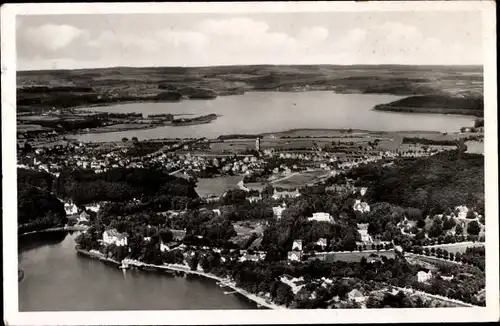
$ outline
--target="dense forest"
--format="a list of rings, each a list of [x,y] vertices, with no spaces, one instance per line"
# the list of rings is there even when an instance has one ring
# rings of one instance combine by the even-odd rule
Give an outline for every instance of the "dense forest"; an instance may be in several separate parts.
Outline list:
[[[69,199],[79,206],[95,202],[111,202],[103,208],[103,214],[116,216],[144,212],[164,211],[170,209],[180,209],[189,208],[198,204],[199,200],[193,183],[184,179],[171,176],[160,170],[148,169],[125,169],[117,168],[98,174],[88,170],[64,170],[57,179],[48,173],[22,169],[18,169],[18,215],[19,233],[43,229],[56,226],[62,226],[67,222],[63,204],[58,198]],[[134,199],[141,200],[141,203],[131,203]]]
[[[443,152],[433,156],[416,159],[406,159],[397,161],[394,165],[384,167],[379,164],[364,165],[352,170],[347,174],[347,178],[355,180],[356,185],[369,187],[366,196],[370,202],[386,202],[399,205],[403,207],[413,207],[422,210],[423,214],[442,213],[448,209],[464,204],[475,209],[479,213],[484,215],[484,156],[475,154],[468,154],[456,150]]]
[[[59,195],[64,198],[70,198],[77,204],[81,205],[99,201],[126,202],[136,199],[157,207],[162,206],[163,210],[174,208],[182,208],[181,204],[187,205],[189,202],[198,198],[194,183],[184,179],[171,176],[161,170],[151,169],[139,169],[115,168],[98,174],[88,170],[79,170],[63,171],[58,178],[56,184],[56,190]]]
[[[18,169],[17,173],[18,177],[18,233],[24,233],[54,227],[63,226],[66,221],[66,215],[62,202],[58,200],[52,192],[53,182],[53,177],[48,173],[22,169]]]

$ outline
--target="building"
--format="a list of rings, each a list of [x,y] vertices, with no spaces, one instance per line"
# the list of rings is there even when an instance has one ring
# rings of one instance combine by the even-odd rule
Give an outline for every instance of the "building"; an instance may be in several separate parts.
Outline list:
[[[358,211],[362,213],[365,213],[370,211],[370,206],[365,202],[360,201],[362,200],[355,200],[355,202],[353,206],[353,210],[356,211]]]
[[[467,216],[469,209],[464,205],[460,206],[457,206],[455,209],[455,213],[458,219],[464,220],[468,217]]]
[[[325,222],[334,223],[334,219],[333,218],[329,213],[321,212],[316,212],[318,213],[313,213],[313,216],[308,218],[308,221],[312,221]]]
[[[366,187],[362,187],[360,190],[360,195],[363,196],[366,194],[367,190],[367,188]]]
[[[276,200],[283,198],[295,198],[300,196],[301,195],[298,189],[296,189],[293,191],[279,191],[276,189],[275,188],[273,194],[272,198]]]
[[[450,276],[441,276],[441,280],[442,279],[446,281],[450,281],[453,280],[454,276],[452,275]]]
[[[163,252],[171,250],[169,249],[171,248],[167,245],[162,242],[164,241],[161,241],[160,244],[160,251]]]
[[[78,213],[78,209],[76,205],[70,202],[71,203],[66,203],[65,202],[64,207],[66,214],[66,215],[73,216],[71,215],[76,215]]]
[[[258,151],[260,151],[260,137],[258,137],[255,142],[255,149]]]
[[[300,253],[303,249],[302,248],[302,240],[295,240],[293,241],[292,250],[295,251],[300,251]]]
[[[252,196],[245,198],[251,203],[253,203],[258,202],[262,200],[262,197],[260,193],[259,196]]]
[[[358,230],[359,235],[360,233],[361,241],[364,243],[370,243],[372,242],[372,238],[368,233],[368,225],[370,225],[366,223],[364,224],[357,224]]]
[[[241,262],[248,261],[252,261],[256,262],[260,260],[261,260],[261,255],[253,254],[248,254],[248,253],[239,258],[240,263]]]
[[[274,207],[272,208],[273,212],[273,216],[274,215],[276,219],[281,219],[283,211],[286,209],[287,205],[283,202],[284,203],[280,206]]]
[[[354,289],[348,293],[348,300],[360,303],[364,302],[366,299],[362,292],[357,289]]]
[[[417,274],[417,278],[418,282],[424,283],[431,279],[432,277],[432,273],[430,270],[427,272],[423,271],[419,271]]]
[[[98,212],[100,208],[100,204],[95,204],[91,205],[87,205],[86,204],[85,209],[88,210],[92,211],[96,213]]]
[[[90,217],[90,216],[87,212],[83,211],[78,217],[78,222],[88,222]]]
[[[291,261],[301,261],[302,257],[302,252],[300,251],[289,251],[288,254],[288,260]]]
[[[325,249],[327,246],[327,239],[325,238],[320,238],[315,244],[323,249]]]
[[[108,245],[113,244],[117,246],[126,246],[128,243],[128,235],[125,233],[120,233],[115,229],[109,229],[103,232],[103,242]]]

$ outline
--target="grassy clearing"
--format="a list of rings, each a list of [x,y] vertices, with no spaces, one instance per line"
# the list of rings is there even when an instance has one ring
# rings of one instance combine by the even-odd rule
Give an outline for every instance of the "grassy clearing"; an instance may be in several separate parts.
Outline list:
[[[196,191],[200,197],[206,197],[212,195],[219,196],[228,190],[233,189],[237,187],[237,183],[242,180],[242,176],[223,176],[225,177],[207,178],[199,178],[196,188]]]

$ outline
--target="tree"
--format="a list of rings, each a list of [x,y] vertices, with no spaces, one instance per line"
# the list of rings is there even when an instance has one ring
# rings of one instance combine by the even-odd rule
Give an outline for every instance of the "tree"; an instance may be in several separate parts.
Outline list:
[[[417,240],[420,240],[425,239],[425,231],[423,230],[421,230],[417,232],[415,236],[416,241]]]
[[[195,253],[190,259],[188,263],[189,265],[190,270],[195,271],[197,269],[199,261],[199,254],[200,253],[196,252]]]
[[[134,136],[133,138],[132,136],[132,140],[135,144],[136,143],[138,142],[138,138]]]
[[[455,234],[460,235],[464,234],[463,233],[463,229],[462,225],[458,224],[457,224],[455,228]]]
[[[434,237],[439,237],[443,232],[443,228],[441,223],[436,223],[438,222],[434,221],[428,233],[429,237],[436,238]]]
[[[284,305],[288,306],[292,300],[293,300],[294,296],[293,292],[290,286],[284,283],[280,282],[277,286],[275,300],[277,304]]]
[[[474,123],[474,127],[477,128],[484,127],[484,119],[480,118],[476,119],[475,119]]]
[[[201,256],[200,265],[205,273],[208,273],[211,269],[210,262],[207,256],[205,255]]]
[[[32,151],[33,147],[32,149],[31,143],[30,145],[29,142],[26,141],[24,144],[24,152],[28,152]]]
[[[424,255],[429,256],[430,255],[430,251],[428,247],[425,247],[424,250]]]
[[[128,142],[128,138],[127,137],[123,137],[122,140],[122,142]]]
[[[481,228],[478,222],[474,220],[468,224],[467,231],[468,234],[471,235],[477,236],[480,232]]]
[[[449,230],[453,228],[456,224],[455,218],[451,217],[446,219],[445,220],[443,224],[443,229],[445,230]]]

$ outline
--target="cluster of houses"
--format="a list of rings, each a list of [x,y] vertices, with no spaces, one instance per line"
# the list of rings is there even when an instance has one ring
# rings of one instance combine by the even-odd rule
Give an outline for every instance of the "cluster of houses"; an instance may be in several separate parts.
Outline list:
[[[298,188],[292,191],[288,190],[278,190],[275,188],[273,192],[272,198],[275,200],[278,200],[288,198],[296,198],[301,196],[301,194]]]
[[[472,221],[476,221],[479,225],[481,229],[480,230],[479,236],[484,235],[485,229],[485,225],[481,223],[482,215],[464,205],[460,205],[451,210],[450,214],[438,214],[434,216],[443,219],[453,219],[456,223],[456,225],[461,225],[464,234],[466,234],[467,227]],[[447,234],[456,235],[456,226],[451,229],[447,231]],[[432,223],[432,216],[428,216],[425,223]]]
[[[66,202],[61,200],[64,204],[64,209],[67,217],[69,218],[73,218],[77,220],[77,223],[82,223],[89,222],[90,220],[90,215],[87,211],[87,208],[83,209],[79,208],[72,202]],[[98,213],[97,212],[99,208],[95,209],[94,205],[88,205],[93,209],[89,209],[92,211],[96,213]]]

